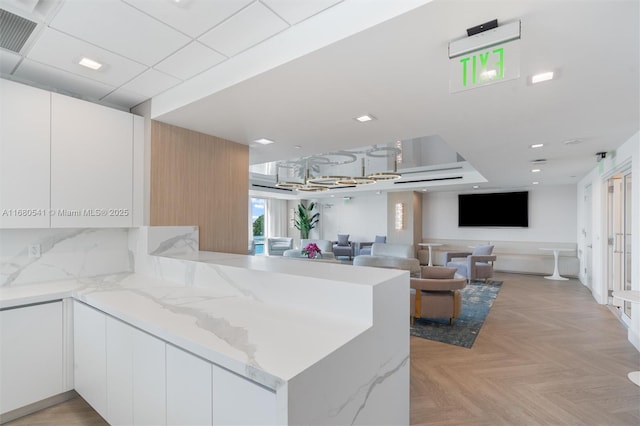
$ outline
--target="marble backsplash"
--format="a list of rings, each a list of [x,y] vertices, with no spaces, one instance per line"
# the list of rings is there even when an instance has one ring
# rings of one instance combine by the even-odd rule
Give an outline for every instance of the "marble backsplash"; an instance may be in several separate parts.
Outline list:
[[[87,228],[85,229],[0,229],[0,286],[12,286],[33,283],[130,271],[134,270],[134,260],[128,248],[129,228]],[[39,257],[34,255],[39,250]]]

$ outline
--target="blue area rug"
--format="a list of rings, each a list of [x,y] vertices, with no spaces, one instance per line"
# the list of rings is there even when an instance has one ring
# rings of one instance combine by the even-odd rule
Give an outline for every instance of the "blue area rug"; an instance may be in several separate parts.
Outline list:
[[[449,319],[442,319],[416,318],[410,331],[411,335],[436,341],[468,348],[472,347],[479,332],[502,285],[501,281],[490,281],[486,284],[482,281],[474,281],[462,290],[462,311],[460,316],[456,318],[453,325],[449,325]]]

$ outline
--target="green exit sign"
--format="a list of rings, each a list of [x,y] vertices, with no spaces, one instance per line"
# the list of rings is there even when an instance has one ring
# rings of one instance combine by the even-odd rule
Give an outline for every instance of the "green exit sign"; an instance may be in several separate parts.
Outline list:
[[[485,49],[473,52],[450,60],[450,92],[457,92],[471,89],[504,81],[519,78],[519,67],[520,63],[519,40],[511,42]]]

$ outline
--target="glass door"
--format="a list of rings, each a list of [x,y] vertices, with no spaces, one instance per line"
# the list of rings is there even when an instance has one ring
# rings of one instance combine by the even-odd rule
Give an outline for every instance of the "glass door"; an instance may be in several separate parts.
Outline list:
[[[612,304],[612,291],[631,290],[631,239],[632,233],[631,222],[632,185],[630,172],[624,172],[614,176],[607,181],[607,211],[608,215],[607,228],[607,272],[609,296],[609,303]],[[625,302],[621,314],[624,318],[631,319],[631,308],[629,302]]]
[[[632,174],[628,173],[623,176],[624,206],[624,222],[623,251],[624,267],[623,274],[624,290],[631,290],[632,252],[632,219]],[[631,319],[631,302],[625,302],[624,309],[624,315]]]

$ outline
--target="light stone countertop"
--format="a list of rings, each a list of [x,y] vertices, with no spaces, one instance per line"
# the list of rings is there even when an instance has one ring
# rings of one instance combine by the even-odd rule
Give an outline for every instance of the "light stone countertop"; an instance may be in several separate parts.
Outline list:
[[[187,286],[136,273],[124,273],[103,276],[0,288],[0,309],[72,297],[155,336],[272,389],[277,389],[280,385],[316,363],[369,328],[371,324],[360,319],[306,311],[290,306],[276,305],[229,293],[224,288],[220,290],[215,286]],[[244,257],[216,254],[200,254],[199,261],[213,261],[214,256],[230,260]],[[304,263],[292,261],[285,269],[298,269],[294,265]],[[271,269],[279,270],[282,265],[278,265],[282,260],[278,258]]]

